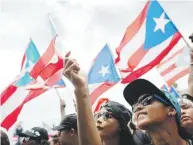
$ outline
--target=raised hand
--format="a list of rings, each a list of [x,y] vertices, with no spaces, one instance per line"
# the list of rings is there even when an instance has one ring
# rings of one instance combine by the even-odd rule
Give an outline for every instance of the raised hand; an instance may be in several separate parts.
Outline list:
[[[64,63],[64,67],[63,74],[65,77],[69,79],[74,86],[75,88],[79,88],[88,84],[87,83],[85,76],[84,78],[83,75],[80,74],[80,69],[79,65],[75,59],[73,59],[69,58],[70,54],[71,53],[67,53],[65,57]]]

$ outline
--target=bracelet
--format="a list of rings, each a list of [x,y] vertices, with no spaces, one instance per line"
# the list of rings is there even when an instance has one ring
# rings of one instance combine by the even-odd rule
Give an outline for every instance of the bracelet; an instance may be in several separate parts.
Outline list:
[[[64,106],[63,104],[63,108],[65,108],[66,107],[66,103]]]

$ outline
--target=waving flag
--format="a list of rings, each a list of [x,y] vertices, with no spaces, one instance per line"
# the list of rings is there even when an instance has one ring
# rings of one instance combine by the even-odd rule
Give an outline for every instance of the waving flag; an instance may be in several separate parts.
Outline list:
[[[19,87],[22,87],[27,85],[33,81],[35,80],[29,75],[31,74],[29,74],[36,62],[39,60],[40,56],[40,55],[33,41],[32,40],[31,38],[27,48],[25,52],[22,60],[21,71],[18,81],[15,82],[15,85]]]
[[[176,44],[180,40],[181,36],[177,29],[158,2],[156,0],[152,1],[148,1],[144,8],[140,14],[137,18],[127,29],[122,41],[119,46],[116,50],[118,56],[115,61],[115,62],[121,71],[122,77],[122,83],[129,83],[147,72],[160,62],[169,52]]]
[[[174,87],[171,87],[169,91],[169,92],[178,98],[179,96],[180,98],[180,95]]]
[[[1,112],[1,127],[5,128],[5,129],[9,130],[9,129],[17,120],[17,118],[21,111],[24,105],[30,101],[31,100],[37,97],[46,91],[48,90],[46,89],[42,89],[30,90],[26,90],[22,87],[16,87],[14,84],[15,81],[7,87],[1,94],[1,105],[0,107],[2,111]],[[16,81],[18,78],[17,76]]]
[[[162,89],[168,91],[169,91],[168,87],[165,83],[161,88]]]
[[[92,66],[88,74],[88,81],[90,93],[90,96],[91,104],[93,104],[99,96],[112,87],[121,80],[117,72],[115,67],[113,58],[110,50],[108,46],[109,45],[105,45],[94,61]]]
[[[161,62],[157,67],[157,68],[161,75],[168,85],[168,86],[172,86],[173,83],[184,76],[189,73],[189,61],[190,63],[189,57],[189,49],[188,47],[178,48],[180,47],[175,47]]]

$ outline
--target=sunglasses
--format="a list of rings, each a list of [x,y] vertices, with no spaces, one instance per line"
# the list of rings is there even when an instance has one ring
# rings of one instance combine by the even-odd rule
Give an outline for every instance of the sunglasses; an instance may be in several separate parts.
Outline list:
[[[165,104],[165,105],[169,105],[169,102],[157,95],[153,94],[146,94],[136,102],[132,107],[132,111],[135,113],[137,109],[137,106],[140,104],[144,106],[146,106],[150,105],[155,101],[159,101]]]
[[[189,100],[184,98],[180,98],[178,101],[182,109],[186,109],[193,108],[193,102],[192,102]]]
[[[102,113],[96,113],[94,116],[94,120],[96,121],[99,119],[97,118],[103,117],[103,120],[106,120],[112,118],[116,118],[114,114],[111,112],[106,112]]]

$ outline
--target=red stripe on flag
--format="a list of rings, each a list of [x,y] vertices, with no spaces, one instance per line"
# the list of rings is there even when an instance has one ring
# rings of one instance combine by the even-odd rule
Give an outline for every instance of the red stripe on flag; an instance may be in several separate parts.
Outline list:
[[[62,69],[60,70],[50,77],[46,83],[47,86],[53,86],[62,78],[62,74],[63,70]]]
[[[129,58],[128,63],[129,68],[133,70],[140,62],[146,54],[146,52],[147,54],[149,50],[145,50],[143,49],[144,47],[144,43],[133,55]]]
[[[179,49],[177,52],[176,52],[170,57],[165,60],[162,62],[157,66],[158,68],[165,64],[166,63],[171,60],[175,57],[178,56],[183,52],[184,48]]]
[[[123,47],[135,36],[141,27],[146,17],[147,10],[150,2],[149,0],[147,3],[140,14],[135,20],[127,29],[123,38],[118,48],[116,48],[117,58],[115,59],[115,63],[118,63],[120,60],[120,53]]]
[[[170,66],[162,72],[161,71],[161,76],[163,76],[175,69],[177,66],[174,64],[173,64]]]
[[[0,103],[1,107],[10,97],[17,89],[17,87],[12,84],[9,86],[8,85],[8,89],[7,87],[1,94],[1,98]]]
[[[93,105],[99,96],[112,87],[116,84],[118,83],[106,83],[108,82],[104,83],[95,89],[90,95],[90,99],[91,105]]]
[[[148,64],[130,73],[127,77],[123,78],[121,83],[125,84],[128,83],[129,83],[138,78],[150,70],[155,66],[160,63],[160,62],[170,51],[177,43],[180,39],[182,37],[180,33],[179,32],[175,34],[172,39],[169,45],[152,61]]]
[[[25,53],[22,59],[21,68],[21,72],[26,58],[26,57]]]
[[[62,59],[58,57],[58,62],[56,63],[51,63],[46,66],[40,74],[41,78],[45,81],[51,76],[59,70],[63,68],[63,59]]]
[[[40,72],[47,66],[50,60],[51,60],[55,53],[55,44],[56,36],[55,36],[50,43],[49,46],[44,54],[40,58],[33,68],[30,73],[31,76],[35,79],[39,76]]]
[[[184,76],[189,73],[190,69],[189,71],[189,68],[186,69],[180,72],[173,77],[167,81],[168,86],[172,86],[173,82],[174,82]]]
[[[34,90],[30,91],[25,99],[22,103],[23,104],[21,104],[12,112],[2,121],[1,126],[6,129],[9,130],[9,129],[17,120],[17,118],[21,111],[24,105],[31,100],[37,97],[41,94],[45,92],[46,91],[48,90],[42,89],[36,89],[38,90]]]

